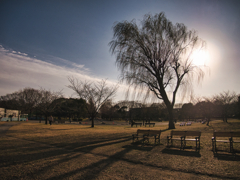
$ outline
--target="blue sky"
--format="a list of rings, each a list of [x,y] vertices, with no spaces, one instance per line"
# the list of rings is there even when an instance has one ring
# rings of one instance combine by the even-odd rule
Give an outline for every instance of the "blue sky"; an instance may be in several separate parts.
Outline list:
[[[126,20],[131,21],[132,19],[141,20],[146,13],[156,13],[165,12],[167,18],[173,22],[184,23],[188,28],[197,30],[199,37],[207,42],[207,50],[209,54],[209,60],[207,61],[210,71],[210,75],[207,75],[201,86],[195,86],[195,92],[196,96],[210,96],[228,90],[240,93],[240,50],[240,1],[210,0],[188,0],[157,0],[153,1],[131,0],[123,0],[119,1],[111,0],[90,0],[86,1],[60,0],[1,0],[0,5],[0,64],[1,68],[0,75],[0,95],[4,95],[16,91],[25,87],[30,87],[37,88],[42,87],[46,89],[57,90],[62,90],[66,96],[70,96],[74,93],[65,86],[68,85],[67,76],[73,76],[82,79],[91,80],[108,79],[108,81],[113,83],[117,82],[120,74],[115,65],[115,56],[110,54],[108,44],[111,40],[113,35],[112,28],[115,22],[120,22]],[[123,99],[121,87],[117,100]]]

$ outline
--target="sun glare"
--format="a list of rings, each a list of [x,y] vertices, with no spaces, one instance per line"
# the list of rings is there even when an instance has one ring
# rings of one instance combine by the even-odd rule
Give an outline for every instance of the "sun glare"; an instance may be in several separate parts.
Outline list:
[[[194,61],[192,61],[194,65],[198,66],[202,66],[206,65],[206,64],[209,59],[209,55],[207,51],[201,50],[199,51],[197,51],[193,52],[192,56],[193,60]]]

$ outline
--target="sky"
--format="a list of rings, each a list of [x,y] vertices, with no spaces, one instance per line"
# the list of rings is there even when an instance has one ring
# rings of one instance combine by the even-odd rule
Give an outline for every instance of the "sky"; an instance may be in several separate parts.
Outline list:
[[[174,23],[182,23],[186,25],[189,30],[196,30],[200,38],[206,41],[207,45],[207,57],[205,63],[208,67],[208,71],[201,85],[194,85],[194,92],[195,96],[204,96],[208,97],[226,91],[234,91],[239,94],[240,88],[240,1],[236,0],[133,0],[88,0],[84,1],[62,0],[1,0],[0,3],[0,96],[15,92],[26,87],[37,88],[43,88],[48,90],[57,91],[61,90],[66,97],[73,97],[74,93],[71,89],[67,88],[68,83],[68,77],[74,77],[81,80],[94,81],[98,81],[102,79],[107,79],[109,83],[117,83],[120,75],[120,72],[115,64],[116,57],[110,53],[108,44],[113,38],[113,28],[114,23],[134,19],[138,22],[148,13],[154,14],[164,12],[167,18]],[[117,95],[115,101],[123,100],[125,85],[121,85]]]

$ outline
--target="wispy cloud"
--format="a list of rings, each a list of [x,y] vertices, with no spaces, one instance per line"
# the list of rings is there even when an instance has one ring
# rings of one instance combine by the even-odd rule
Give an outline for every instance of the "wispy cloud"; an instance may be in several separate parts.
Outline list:
[[[37,88],[41,87],[46,89],[55,90],[53,91],[63,90],[64,95],[71,96],[74,92],[65,86],[69,84],[67,77],[73,77],[77,78],[81,80],[92,81],[98,81],[102,79],[92,76],[89,69],[85,68],[84,65],[69,62],[69,61],[62,59],[60,60],[71,66],[62,66],[56,65],[52,63],[43,61],[39,59],[30,57],[25,53],[7,50],[0,45],[0,68],[1,66],[0,75],[0,95],[4,95],[8,93],[11,93],[20,89],[27,87]],[[111,84],[116,84],[116,82],[112,81],[107,81]]]

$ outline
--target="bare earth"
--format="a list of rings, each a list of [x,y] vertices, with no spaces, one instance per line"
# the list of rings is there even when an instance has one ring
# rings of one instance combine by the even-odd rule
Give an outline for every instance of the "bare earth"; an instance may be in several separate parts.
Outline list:
[[[182,151],[178,148],[166,148],[166,136],[170,134],[170,130],[166,130],[168,125],[158,125],[155,127],[141,127],[141,129],[161,129],[165,131],[161,134],[161,145],[153,145],[153,143],[146,145],[142,145],[138,143],[132,144],[131,136],[139,127],[131,129],[130,125],[98,125],[94,128],[90,128],[89,125],[66,124],[62,125],[46,125],[39,123],[24,122],[20,123],[16,122],[0,123],[0,175],[1,179],[97,179],[181,179],[239,179],[240,175],[240,148],[239,144],[234,144],[234,148],[239,151],[234,154],[228,153],[229,144],[219,144],[220,153],[215,157],[211,150],[211,139],[213,130],[227,130],[240,131],[240,120],[230,120],[228,124],[221,121],[210,122],[210,126],[198,123],[194,123],[190,126],[183,126],[176,125],[177,130],[199,130],[202,132],[200,153],[195,152],[193,148]]]

